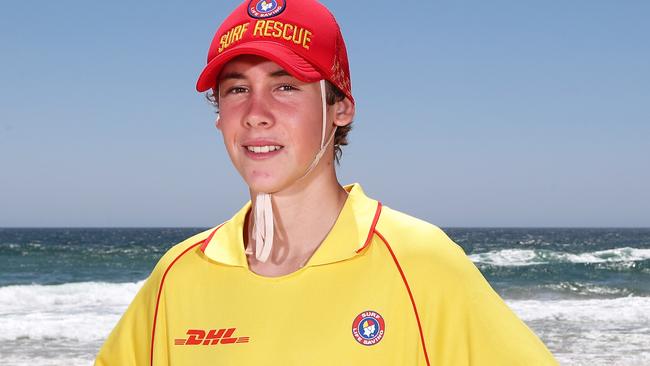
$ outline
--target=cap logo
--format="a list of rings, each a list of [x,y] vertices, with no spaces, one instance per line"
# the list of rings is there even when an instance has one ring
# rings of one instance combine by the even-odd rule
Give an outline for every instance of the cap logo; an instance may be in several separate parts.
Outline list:
[[[235,43],[239,42],[243,37],[246,33],[248,29],[248,23],[244,23],[234,27],[230,29],[219,38],[220,46],[217,53],[220,53]]]
[[[283,12],[286,7],[286,0],[250,0],[248,8],[248,13],[251,17],[259,19],[264,19],[276,16]]]
[[[271,37],[286,42],[291,42],[308,50],[310,49],[313,33],[307,29],[294,24],[282,22],[278,20],[256,20],[253,31],[253,37]]]

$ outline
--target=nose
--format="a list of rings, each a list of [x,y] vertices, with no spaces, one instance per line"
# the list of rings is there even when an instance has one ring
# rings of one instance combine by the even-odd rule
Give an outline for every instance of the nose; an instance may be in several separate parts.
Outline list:
[[[251,93],[251,96],[248,101],[247,111],[245,115],[243,121],[246,127],[260,127],[267,128],[271,127],[274,123],[273,115],[270,109],[270,97],[267,97],[261,93]]]

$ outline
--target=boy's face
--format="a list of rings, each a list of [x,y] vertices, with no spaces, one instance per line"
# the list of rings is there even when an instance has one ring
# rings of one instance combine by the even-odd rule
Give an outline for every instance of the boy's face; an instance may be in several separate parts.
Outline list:
[[[293,77],[277,64],[265,58],[245,54],[234,59],[223,67],[219,81],[219,104],[220,118],[217,122],[217,128],[222,132],[225,145],[233,164],[253,191],[272,193],[286,188],[295,182],[304,174],[320,147],[322,124],[322,107],[320,87],[319,83],[305,83]],[[331,133],[336,114],[334,108],[329,107],[328,112],[328,124],[326,136]],[[331,164],[332,156],[332,148],[330,144],[329,150],[320,161]]]

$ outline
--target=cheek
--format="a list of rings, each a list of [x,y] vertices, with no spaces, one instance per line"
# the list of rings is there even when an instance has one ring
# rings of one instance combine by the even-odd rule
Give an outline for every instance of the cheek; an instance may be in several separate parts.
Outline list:
[[[237,131],[232,124],[227,121],[220,119],[216,123],[218,129],[221,133],[223,140],[224,144],[229,155],[233,158],[237,150],[235,140],[236,142]]]
[[[301,160],[310,159],[314,156],[320,146],[322,129],[322,121],[318,118],[314,118],[314,116],[300,116],[303,118],[297,118],[294,123],[291,124],[291,133],[297,153],[301,156]]]

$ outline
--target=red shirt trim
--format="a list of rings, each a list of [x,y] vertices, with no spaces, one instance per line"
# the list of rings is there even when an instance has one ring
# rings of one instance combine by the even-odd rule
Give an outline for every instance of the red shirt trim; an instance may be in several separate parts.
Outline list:
[[[356,253],[359,253],[369,245],[372,239],[373,235],[376,226],[381,213],[382,207],[382,203],[378,202],[374,218],[371,225],[366,241],[362,247],[356,250]]]
[[[180,254],[169,264],[164,273],[161,280],[158,291],[157,296],[152,329],[151,336],[150,359],[150,366],[153,366],[154,344],[155,334],[159,304],[160,299],[165,279],[169,271],[176,262],[184,255],[191,250],[199,245],[201,245],[200,249],[203,251],[209,242],[216,232],[224,224],[222,224],[212,231],[212,232],[207,238],[196,243],[192,245],[186,249]]]
[[[385,244],[390,253],[399,272],[405,285],[408,292],[413,309],[417,322],[420,335],[421,342],[427,366],[430,366],[430,364],[426,347],[422,328],[416,304],[414,298],[407,280],[405,275],[391,247],[388,242],[377,230],[373,231],[378,235]]]

